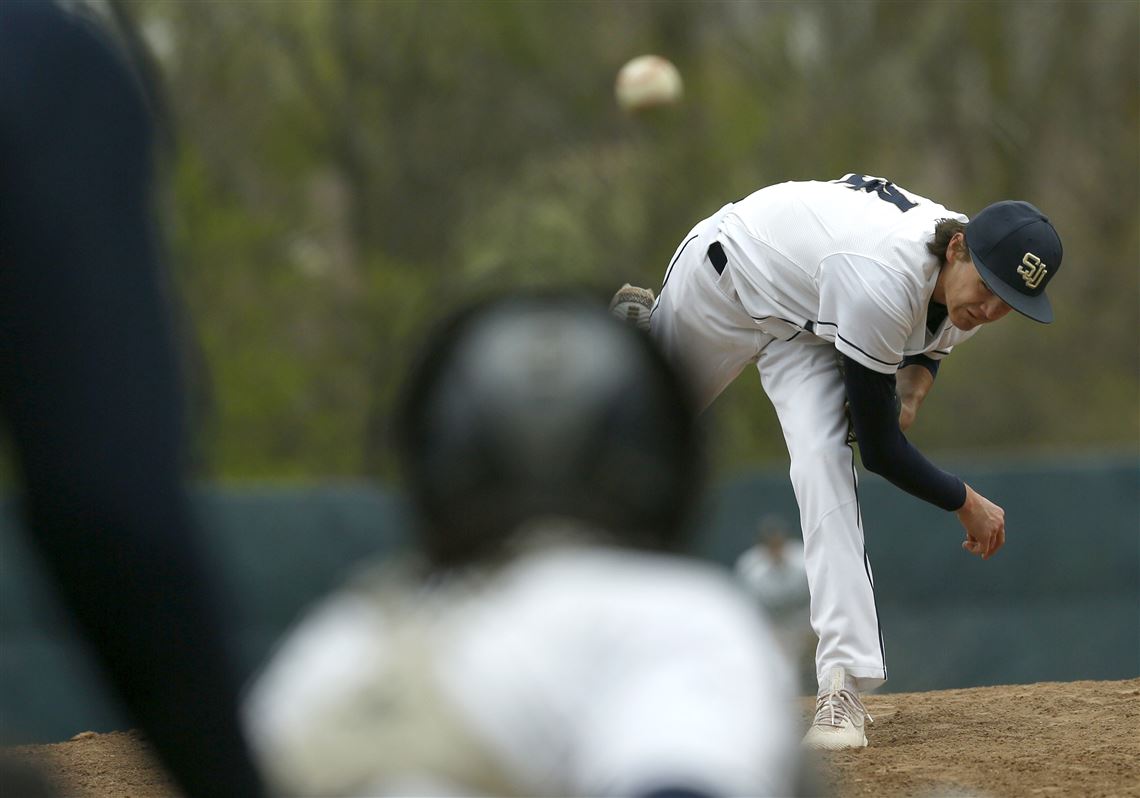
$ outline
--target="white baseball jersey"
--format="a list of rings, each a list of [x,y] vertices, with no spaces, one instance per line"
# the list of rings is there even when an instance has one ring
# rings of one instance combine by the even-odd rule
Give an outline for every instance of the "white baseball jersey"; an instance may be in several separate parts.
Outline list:
[[[299,795],[465,795],[586,796],[634,795],[655,788],[681,785],[725,795],[787,795],[797,760],[792,676],[766,625],[728,574],[689,560],[597,547],[564,545],[530,552],[500,570],[428,586],[375,574],[330,598],[292,634],[253,689],[246,710],[250,736],[272,780]]]
[[[720,240],[731,263],[746,265],[733,271],[734,284],[745,310],[755,319],[773,319],[773,330],[780,322],[807,329],[834,344],[837,350],[876,372],[893,373],[905,355],[924,354],[937,361],[974,333],[958,330],[946,320],[931,334],[926,325],[927,308],[939,271],[939,260],[925,249],[939,218],[954,218],[966,223],[968,217],[875,177],[850,175],[833,182],[790,182],[767,187],[728,207],[720,222]]]

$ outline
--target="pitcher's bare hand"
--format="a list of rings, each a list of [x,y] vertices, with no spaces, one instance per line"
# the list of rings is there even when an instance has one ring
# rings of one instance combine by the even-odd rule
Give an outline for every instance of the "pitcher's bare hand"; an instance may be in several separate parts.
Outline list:
[[[1004,510],[975,491],[966,484],[966,501],[956,513],[966,532],[966,538],[962,545],[963,549],[980,557],[984,560],[992,556],[1005,543],[1005,529]]]

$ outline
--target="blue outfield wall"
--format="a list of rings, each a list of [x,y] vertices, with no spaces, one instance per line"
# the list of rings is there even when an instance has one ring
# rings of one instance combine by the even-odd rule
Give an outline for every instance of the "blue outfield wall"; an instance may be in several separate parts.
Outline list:
[[[885,690],[905,691],[1053,680],[1116,679],[1140,676],[1140,465],[1134,456],[1061,463],[1012,463],[983,469],[964,467],[959,470],[972,485],[1001,504],[1007,512],[1007,544],[1000,554],[985,563],[959,549],[963,533],[955,517],[908,497],[876,477],[861,475],[860,494],[891,678]],[[356,561],[395,550],[407,539],[407,511],[395,493],[374,486],[337,483],[298,488],[202,488],[197,495],[201,524],[227,600],[226,613],[245,674],[253,671],[272,649],[273,643],[308,602],[336,583]],[[0,508],[0,739],[10,742],[61,740],[83,730],[103,731],[127,727],[40,578],[7,501]],[[726,566],[752,541],[758,517],[774,511],[794,521],[798,512],[784,472],[766,470],[738,475],[714,485],[702,513],[695,553]]]
[[[985,562],[960,550],[964,532],[956,517],[900,492],[877,476],[859,474],[866,547],[871,561],[890,678],[883,690],[897,692],[1057,680],[1118,679],[1140,676],[1140,465],[1135,457],[1083,461],[1076,464],[1016,463],[982,470],[964,465],[955,471],[1006,510],[1007,540],[1002,552]],[[754,531],[756,514],[768,508],[796,520],[799,514],[786,475],[766,472],[742,475],[718,487],[700,553],[727,563],[742,544],[741,530]]]

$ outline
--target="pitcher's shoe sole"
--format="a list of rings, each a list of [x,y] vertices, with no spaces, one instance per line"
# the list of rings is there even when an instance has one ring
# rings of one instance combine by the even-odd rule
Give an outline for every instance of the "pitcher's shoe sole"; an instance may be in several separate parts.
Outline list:
[[[633,286],[627,283],[618,290],[611,301],[609,309],[614,316],[635,326],[644,331],[648,332],[651,313],[655,298],[652,290]]]
[[[846,724],[840,728],[813,726],[808,730],[803,739],[802,744],[806,747],[817,750],[842,750],[863,748],[867,746],[868,742],[864,731],[851,724]]]

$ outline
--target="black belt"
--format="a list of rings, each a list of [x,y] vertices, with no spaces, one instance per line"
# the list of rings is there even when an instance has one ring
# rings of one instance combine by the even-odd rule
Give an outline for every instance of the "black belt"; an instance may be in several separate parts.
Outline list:
[[[708,258],[714,267],[718,275],[722,274],[727,263],[727,259],[722,246],[719,242],[715,241],[709,246],[707,252]]]
[[[727,263],[727,257],[720,242],[714,241],[708,248],[707,255],[718,275],[721,275]],[[816,325],[810,321],[806,321],[802,326],[808,333],[814,333]],[[795,322],[787,322],[791,325]]]

